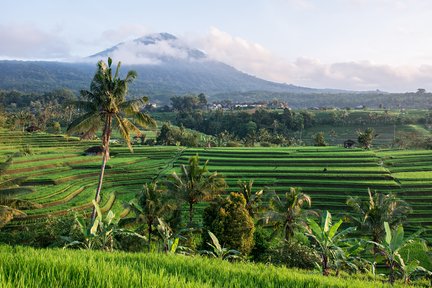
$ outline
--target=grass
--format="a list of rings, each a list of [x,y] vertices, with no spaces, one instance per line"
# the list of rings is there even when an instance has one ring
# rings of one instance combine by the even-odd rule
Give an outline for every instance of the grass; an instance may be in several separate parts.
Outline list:
[[[111,253],[92,251],[79,251],[54,249],[50,250],[41,250],[20,247],[0,246],[0,286],[6,288],[43,287],[391,287],[387,284],[369,279],[361,280],[360,276],[348,277],[325,277],[313,272],[282,268],[270,265],[247,263],[232,263],[216,259],[209,259],[201,257],[189,257],[177,255],[131,253],[117,252]],[[393,287],[403,287],[403,285],[397,284]]]

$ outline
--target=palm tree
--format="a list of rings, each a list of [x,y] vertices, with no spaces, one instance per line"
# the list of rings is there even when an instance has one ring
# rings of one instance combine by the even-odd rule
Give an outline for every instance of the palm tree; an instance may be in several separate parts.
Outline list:
[[[280,195],[275,194],[271,199],[269,203],[269,211],[266,212],[263,219],[265,224],[269,224],[274,227],[275,231],[282,229],[284,240],[290,241],[294,235],[295,230],[298,228],[307,226],[306,219],[307,215],[316,215],[315,211],[311,210],[304,210],[303,207],[310,208],[311,206],[311,198],[307,194],[303,193],[297,188],[290,188],[290,191]]]
[[[248,212],[251,217],[254,217],[256,211],[259,207],[264,190],[260,190],[254,193],[253,192],[252,190],[253,186],[253,180],[251,180],[247,182],[246,181],[240,182],[238,184],[240,188],[240,189],[239,193],[242,194],[246,201],[246,208]]]
[[[332,218],[330,212],[326,211],[322,216],[320,225],[316,223],[313,219],[308,219],[310,231],[307,235],[314,239],[317,245],[317,249],[321,256],[322,260],[321,266],[323,275],[328,277],[330,270],[330,263],[336,259],[340,258],[344,258],[344,252],[340,245],[342,240],[346,240],[345,237],[350,233],[356,230],[356,227],[350,227],[343,230],[339,232],[338,231],[343,221],[341,218],[336,224],[332,225]]]
[[[137,75],[135,71],[128,71],[126,79],[119,79],[119,70],[122,63],[118,63],[114,76],[112,75],[111,58],[108,58],[108,66],[104,61],[99,61],[97,65],[97,70],[90,85],[90,90],[83,90],[79,93],[87,101],[79,101],[75,104],[86,113],[73,121],[68,127],[67,132],[69,135],[76,132],[83,132],[96,131],[103,126],[102,135],[102,145],[104,150],[100,174],[97,188],[95,196],[95,201],[99,203],[105,167],[107,161],[109,157],[109,144],[113,125],[119,132],[126,142],[131,151],[130,133],[134,131],[137,135],[141,135],[139,128],[135,126],[134,122],[144,127],[150,126],[155,127],[155,122],[151,117],[144,113],[140,112],[140,108],[148,101],[147,97],[126,101],[126,97],[128,90],[128,85],[135,79]],[[94,221],[97,211],[93,208],[91,219]],[[130,117],[135,121],[133,122],[125,117]]]
[[[133,201],[131,201],[129,205],[136,214],[138,218],[142,218],[145,222],[147,226],[148,242],[148,246],[149,252],[151,245],[151,238],[153,231],[153,227],[159,224],[158,219],[163,217],[166,213],[173,210],[175,206],[173,203],[171,203],[167,197],[167,190],[162,189],[158,187],[158,183],[156,181],[149,184],[145,184],[142,190]]]
[[[395,227],[401,223],[412,210],[406,202],[398,198],[393,194],[385,194],[376,192],[372,193],[370,189],[368,189],[368,200],[363,200],[358,197],[350,197],[347,201],[347,205],[351,207],[354,212],[348,215],[348,217],[352,223],[354,223],[362,234],[366,233],[370,235],[373,242],[381,243],[385,235],[384,222],[388,222],[391,228]],[[377,246],[374,246],[374,252],[377,252]]]
[[[185,202],[189,205],[189,226],[191,226],[194,212],[194,205],[202,201],[208,201],[213,199],[217,195],[223,192],[226,187],[226,184],[224,178],[216,172],[210,173],[207,167],[208,162],[207,160],[202,168],[199,164],[199,155],[190,157],[188,165],[181,165],[181,172],[179,176],[175,171],[172,175],[172,180],[167,183],[170,190],[177,198]]]

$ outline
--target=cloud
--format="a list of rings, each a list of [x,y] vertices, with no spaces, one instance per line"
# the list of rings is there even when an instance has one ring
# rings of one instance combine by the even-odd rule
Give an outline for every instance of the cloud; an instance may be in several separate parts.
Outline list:
[[[393,66],[373,63],[369,61],[359,61],[332,63],[322,63],[321,60],[302,57],[293,60],[289,60],[274,54],[261,45],[229,34],[213,27],[206,36],[191,41],[192,45],[202,48],[208,55],[212,59],[229,64],[244,72],[272,81],[317,88],[332,88],[363,91],[378,89],[393,92],[415,91],[420,87],[432,90],[432,66],[425,65],[419,66]]]
[[[109,56],[114,59],[121,59],[122,62],[126,64],[133,64],[156,65],[167,59],[186,60],[195,60],[190,57],[187,45],[180,40],[176,39],[169,39],[171,40],[155,41],[155,43],[143,43],[138,40],[136,41],[127,41],[118,45],[115,50],[108,52]],[[151,34],[155,37],[159,37],[159,34]]]
[[[102,33],[100,40],[111,41],[109,42],[116,43],[116,44],[123,41],[128,40],[134,39],[150,33],[151,33],[150,29],[145,26],[141,25],[124,25],[114,29],[110,29],[103,32]]]
[[[22,25],[0,25],[0,37],[1,41],[0,50],[0,57],[12,59],[37,59],[60,58],[68,57],[70,54],[69,48],[66,42],[56,34],[43,31],[32,25],[20,24]]]

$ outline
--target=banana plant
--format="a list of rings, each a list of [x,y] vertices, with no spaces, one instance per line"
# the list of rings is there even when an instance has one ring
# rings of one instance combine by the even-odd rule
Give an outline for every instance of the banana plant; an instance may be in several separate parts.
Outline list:
[[[192,249],[179,245],[181,239],[186,239],[179,234],[174,234],[170,226],[161,218],[157,218],[159,224],[157,226],[157,230],[161,239],[163,243],[163,251],[166,253],[173,253],[171,254],[177,253],[190,255],[194,253]],[[184,229],[179,232],[190,231],[192,229]]]
[[[241,259],[240,253],[238,250],[230,249],[221,246],[217,237],[210,231],[208,231],[208,233],[212,241],[212,243],[207,243],[212,249],[212,251],[206,250],[204,250],[200,251],[201,254],[210,256],[211,257],[217,258],[225,260],[232,260]]]
[[[406,265],[403,258],[399,253],[401,249],[405,247],[410,243],[417,239],[419,235],[424,231],[420,230],[410,236],[405,238],[404,230],[402,225],[400,225],[393,231],[392,231],[388,222],[384,222],[385,235],[385,239],[380,243],[369,241],[371,243],[375,245],[380,249],[381,253],[384,257],[390,270],[389,277],[389,281],[392,285],[395,282],[398,271],[402,276],[406,282],[409,282],[409,277],[414,271],[419,270],[426,270],[422,267],[417,265],[418,263],[412,261]]]
[[[114,249],[115,235],[121,235],[137,237],[145,240],[145,237],[135,232],[120,228],[118,224],[119,220],[115,218],[115,214],[110,210],[104,218],[103,214],[98,204],[95,200],[92,200],[97,216],[94,222],[89,226],[87,226],[86,221],[80,217],[76,217],[75,220],[82,235],[82,240],[73,240],[69,237],[61,237],[69,243],[64,246],[64,248],[74,247],[78,247],[82,249],[95,250],[103,250],[112,252]]]
[[[312,219],[306,219],[309,225],[310,231],[305,234],[312,238],[316,244],[316,248],[320,255],[322,260],[321,265],[322,274],[327,277],[330,273],[330,266],[336,259],[346,259],[345,251],[341,246],[346,244],[349,239],[345,237],[357,229],[354,227],[350,227],[338,232],[339,229],[343,222],[342,218],[332,226],[332,217],[329,211],[326,211],[321,218],[321,225],[317,224],[317,222]]]

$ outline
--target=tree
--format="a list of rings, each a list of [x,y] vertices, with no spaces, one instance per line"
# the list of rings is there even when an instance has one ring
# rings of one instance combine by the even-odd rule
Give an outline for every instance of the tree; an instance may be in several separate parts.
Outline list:
[[[373,140],[379,135],[377,134],[375,134],[375,130],[372,128],[368,128],[363,131],[357,131],[358,139],[358,143],[362,145],[362,147],[366,149],[370,149],[372,145]]]
[[[80,91],[81,95],[85,100],[76,102],[76,105],[86,113],[76,119],[69,125],[67,132],[69,135],[76,132],[83,132],[96,131],[103,126],[102,135],[102,145],[104,149],[102,160],[101,170],[95,196],[95,202],[99,202],[106,163],[109,157],[109,144],[113,126],[125,140],[130,150],[132,151],[132,147],[130,139],[130,133],[134,132],[139,136],[141,133],[136,124],[143,126],[141,127],[155,126],[155,122],[151,117],[144,113],[140,112],[140,108],[148,101],[147,97],[127,101],[126,96],[128,92],[128,85],[135,79],[137,75],[135,71],[128,71],[126,78],[122,79],[118,76],[121,62],[118,63],[114,76],[112,73],[112,59],[108,57],[108,66],[104,61],[99,61],[97,65],[97,70],[90,85],[90,90],[84,90]],[[90,218],[94,221],[96,214],[96,210],[94,207]],[[132,117],[133,122],[126,117]]]
[[[321,264],[322,272],[324,276],[328,276],[330,272],[330,266],[331,262],[337,259],[344,257],[344,252],[340,245],[342,240],[346,240],[345,237],[350,233],[356,230],[356,227],[350,227],[343,230],[339,232],[338,231],[343,222],[341,218],[336,224],[332,225],[332,217],[329,211],[325,211],[321,218],[321,225],[317,224],[314,219],[308,219],[310,231],[307,235],[311,237],[315,241],[317,250],[320,254],[322,260]]]
[[[307,194],[303,193],[297,188],[290,188],[290,191],[280,196],[275,193],[269,203],[269,211],[266,212],[263,219],[264,223],[273,227],[277,231],[282,230],[282,233],[285,240],[290,241],[294,235],[295,230],[301,227],[305,227],[307,224],[305,220],[307,216],[315,214],[315,212],[311,210],[303,210],[304,207],[311,208],[311,198]]]
[[[327,146],[327,144],[324,137],[324,132],[320,132],[316,134],[315,133],[314,140],[314,146]]]
[[[249,254],[253,247],[253,235],[255,228],[253,219],[246,208],[246,201],[242,194],[233,192],[229,196],[224,198],[220,197],[217,200],[204,210],[203,219],[203,225],[205,229],[202,235],[204,241],[208,239],[207,233],[205,231],[212,231],[223,245],[239,251],[246,255]]]
[[[163,218],[163,216],[174,209],[175,205],[168,200],[167,190],[159,188],[156,181],[148,184],[146,183],[140,193],[136,196],[137,197],[128,204],[136,214],[138,219],[143,219],[147,226],[148,248],[150,252],[151,244],[151,239],[153,231],[153,226],[157,226],[159,223],[158,218]]]
[[[208,162],[207,160],[202,168],[199,164],[199,156],[197,155],[191,157],[187,166],[185,165],[181,165],[181,170],[180,174],[173,172],[171,176],[171,181],[166,182],[170,191],[180,199],[188,204],[189,208],[189,225],[191,226],[193,221],[194,205],[202,201],[208,201],[213,199],[217,195],[225,191],[226,185],[224,178],[216,172],[210,173],[207,167]]]
[[[358,197],[349,197],[346,204],[352,209],[354,213],[349,214],[348,217],[353,224],[357,227],[358,231],[368,234],[374,242],[380,243],[383,239],[385,235],[384,222],[388,222],[391,228],[395,227],[401,223],[412,210],[406,202],[398,198],[393,194],[388,194],[373,192],[368,188],[368,197],[366,201]],[[375,246],[374,250],[377,252]]]
[[[251,180],[247,182],[245,181],[239,182],[238,185],[240,189],[239,193],[242,194],[245,199],[246,203],[246,208],[250,216],[253,218],[255,215],[256,210],[258,209],[261,203],[261,199],[263,195],[264,190],[260,190],[253,193],[252,189],[253,185],[253,180]]]

